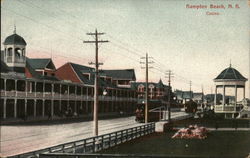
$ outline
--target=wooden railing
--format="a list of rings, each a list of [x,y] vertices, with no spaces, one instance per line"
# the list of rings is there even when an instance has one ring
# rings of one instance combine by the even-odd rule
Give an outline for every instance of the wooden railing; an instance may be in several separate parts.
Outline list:
[[[90,101],[94,99],[93,98],[92,96],[83,95],[69,94],[71,95],[65,94],[54,93],[46,92],[33,92],[15,91],[1,91],[1,97],[12,97],[23,98],[27,97],[27,98],[48,99],[60,99],[60,98],[76,100],[86,100]],[[104,101],[135,101],[138,99],[136,98],[124,97],[106,96],[99,96],[99,100]]]
[[[11,157],[14,158],[27,158],[25,157],[34,158],[39,157],[39,154],[54,153],[93,153],[101,150],[106,149],[111,147],[133,139],[138,138],[145,135],[150,134],[155,132],[155,123],[149,123],[144,125],[114,132],[94,137],[92,137],[84,139],[77,141],[67,143],[51,147],[44,149],[31,152],[19,155],[13,156]]]

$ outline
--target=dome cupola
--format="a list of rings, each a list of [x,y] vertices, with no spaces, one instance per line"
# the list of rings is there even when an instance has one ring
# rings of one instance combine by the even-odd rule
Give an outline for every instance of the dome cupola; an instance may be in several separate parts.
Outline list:
[[[16,29],[15,27],[13,34],[9,36],[5,39],[3,43],[4,47],[4,61],[9,68],[13,71],[16,72],[23,73],[25,72],[26,60],[26,46],[27,44],[23,37],[19,36],[21,35],[16,34]]]

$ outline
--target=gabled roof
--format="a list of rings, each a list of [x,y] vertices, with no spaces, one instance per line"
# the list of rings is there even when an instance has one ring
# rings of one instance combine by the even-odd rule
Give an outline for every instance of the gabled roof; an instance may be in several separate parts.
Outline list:
[[[93,85],[94,83],[94,68],[89,67],[73,63],[69,62],[68,64],[70,64],[73,69],[78,77],[84,84],[88,84]],[[90,79],[89,79],[82,74],[84,73],[89,73],[90,75]]]
[[[34,78],[44,80],[59,81],[59,79],[54,76],[44,76],[40,74],[35,71],[35,68],[32,67],[30,63],[30,60],[26,60],[26,67],[31,74],[33,79]]]
[[[214,79],[215,81],[218,80],[240,80],[245,81],[247,80],[243,75],[242,76],[240,72],[235,69],[231,67],[231,64],[230,67],[229,67],[225,69]]]
[[[48,58],[27,58],[27,60],[31,66],[32,68],[37,69],[43,69],[48,68],[46,67],[50,64],[54,70],[56,69],[54,64],[53,63],[52,59]]]
[[[69,63],[72,67],[75,72],[80,80],[85,84],[90,85],[94,85],[95,69],[93,68],[82,65],[77,64],[73,63]],[[100,79],[99,80],[99,85],[102,86],[114,87],[115,86],[111,84],[113,83],[109,83],[104,81]],[[85,73],[89,73],[90,74],[90,78],[89,80],[86,76],[82,75]]]
[[[112,79],[117,80],[124,80],[124,79],[135,81],[136,79],[135,73],[134,69],[125,69],[123,70],[101,70],[101,74],[107,76],[112,77]]]
[[[165,85],[163,83],[161,79],[160,79],[157,85],[158,88],[164,88]]]
[[[202,99],[204,95],[203,93],[193,93],[193,99],[196,100]]]
[[[175,92],[174,92],[178,99],[191,99],[192,98],[194,93],[191,91],[192,92],[189,91],[175,90]]]

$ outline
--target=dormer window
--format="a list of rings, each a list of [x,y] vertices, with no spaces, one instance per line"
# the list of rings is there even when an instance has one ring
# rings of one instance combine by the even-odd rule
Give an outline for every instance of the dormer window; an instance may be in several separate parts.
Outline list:
[[[144,92],[144,86],[143,85],[139,85],[138,88],[139,93],[140,92]]]
[[[88,73],[83,73],[82,75],[89,80],[90,80],[90,74]]]
[[[112,83],[112,78],[110,77],[106,77],[106,81],[110,83]]]

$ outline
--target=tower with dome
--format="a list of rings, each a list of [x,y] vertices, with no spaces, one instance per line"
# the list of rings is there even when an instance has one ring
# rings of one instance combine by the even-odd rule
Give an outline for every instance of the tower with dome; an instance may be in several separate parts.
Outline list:
[[[4,47],[4,61],[9,68],[10,69],[15,72],[19,73],[23,73],[25,72],[26,60],[26,42],[23,37],[22,37],[17,34],[16,35],[16,30],[15,28],[13,34],[9,36],[5,39],[3,43]]]

